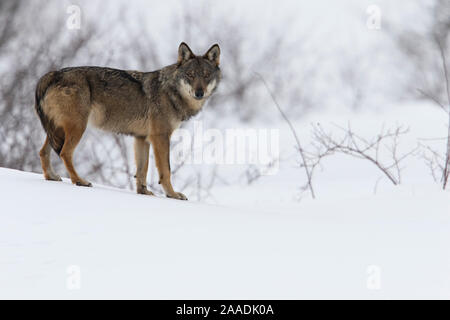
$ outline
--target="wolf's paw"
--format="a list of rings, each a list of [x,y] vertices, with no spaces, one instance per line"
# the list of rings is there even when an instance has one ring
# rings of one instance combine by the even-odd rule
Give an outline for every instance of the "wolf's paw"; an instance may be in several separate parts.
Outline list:
[[[88,187],[92,187],[92,183],[89,182],[81,179],[77,181],[74,183],[78,186]]]
[[[145,187],[140,188],[137,192],[139,194],[154,196],[154,193],[150,191]]]
[[[171,198],[181,200],[188,200],[187,197],[183,194],[179,192],[175,192],[175,193],[171,195],[167,195],[168,198]]]
[[[45,175],[45,179],[51,181],[62,181],[62,179],[59,175],[52,173],[50,173]]]

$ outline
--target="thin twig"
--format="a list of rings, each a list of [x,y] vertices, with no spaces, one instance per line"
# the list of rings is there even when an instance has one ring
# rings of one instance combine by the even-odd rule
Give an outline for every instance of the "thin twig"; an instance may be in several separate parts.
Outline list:
[[[442,110],[446,111],[446,107],[435,97],[421,89],[417,89],[417,91],[425,97],[429,99],[438,105]]]
[[[445,190],[448,182],[450,172],[450,114],[450,84],[447,65],[445,53],[444,49],[440,41],[437,41],[441,57],[446,87],[447,98],[448,102],[448,108],[447,110],[448,114],[448,118],[449,124],[448,122],[447,143],[446,156],[444,168],[442,176],[443,189]]]
[[[314,189],[312,185],[312,175],[307,164],[305,153],[302,147],[299,139],[295,129],[291,122],[280,106],[275,96],[270,89],[267,83],[261,74],[255,72],[255,75],[260,78],[270,95],[273,101],[281,115],[288,125],[296,141],[297,146],[303,162],[308,181],[307,182],[308,187],[311,193],[312,198],[315,199],[315,194]]]

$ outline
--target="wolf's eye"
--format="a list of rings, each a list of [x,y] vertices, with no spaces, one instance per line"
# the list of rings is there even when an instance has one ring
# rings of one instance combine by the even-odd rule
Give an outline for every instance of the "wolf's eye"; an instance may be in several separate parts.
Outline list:
[[[194,73],[190,72],[192,73],[187,73],[187,77],[190,79],[193,79],[194,77]]]

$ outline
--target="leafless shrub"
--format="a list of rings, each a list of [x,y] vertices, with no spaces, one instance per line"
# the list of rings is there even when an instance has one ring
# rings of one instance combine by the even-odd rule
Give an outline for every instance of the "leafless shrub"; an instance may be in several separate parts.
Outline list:
[[[335,125],[342,134],[338,136],[327,131],[319,124],[313,126],[313,146],[315,150],[313,153],[308,153],[308,161],[305,162],[309,165],[311,173],[318,166],[323,158],[338,153],[344,154],[356,158],[369,161],[377,168],[395,185],[401,184],[401,172],[403,168],[401,164],[406,158],[414,153],[417,148],[400,155],[398,150],[400,137],[409,131],[399,126],[389,129],[382,129],[376,138],[367,139],[354,132],[349,124],[347,128],[342,127]],[[382,156],[387,152],[388,156]]]
[[[270,175],[273,171],[279,169],[275,167],[279,165],[280,159],[273,159],[267,163],[263,164],[256,165],[252,164],[248,165],[243,174],[245,181],[247,185],[251,185],[252,184],[264,176],[269,175]]]
[[[442,82],[444,85],[446,98],[442,98],[438,95],[423,89],[418,89],[419,92],[426,98],[433,102],[445,112],[448,121],[447,126],[446,146],[444,155],[440,155],[429,146],[424,146],[428,153],[424,153],[424,158],[430,168],[434,180],[436,181],[436,170],[440,169],[441,173],[441,177],[440,181],[444,190],[445,190],[448,183],[450,172],[450,85],[448,63],[447,65],[448,46],[446,37],[439,33],[434,35],[434,40],[439,52],[439,59],[441,63]],[[450,31],[450,19],[446,26]],[[450,4],[449,6],[449,13],[450,11]],[[441,160],[443,164],[440,163]]]
[[[430,174],[436,183],[440,183],[442,178],[442,174],[444,171],[444,158],[441,152],[438,151],[429,145],[424,143],[419,143],[421,150],[420,156],[423,158],[426,164],[429,169]]]
[[[442,172],[442,178],[441,180],[443,185],[443,189],[445,190],[449,179],[450,171],[450,85],[449,74],[446,57],[446,52],[443,45],[439,39],[436,40],[439,46],[442,64],[443,71],[448,103],[446,112],[448,117],[447,132],[447,139],[446,152],[444,160],[445,161],[444,168]],[[449,30],[450,28],[450,20],[449,22]]]
[[[321,163],[322,159],[337,153],[345,154],[360,159],[367,160],[373,164],[395,185],[401,184],[401,174],[402,168],[401,163],[409,156],[415,152],[417,148],[400,155],[398,149],[400,137],[409,131],[400,126],[385,130],[384,127],[375,139],[367,139],[355,133],[349,124],[347,128],[345,128],[335,125],[343,134],[339,137],[325,131],[320,124],[314,125],[312,131],[313,135],[312,150],[306,150],[303,148],[294,126],[288,117],[281,108],[275,96],[264,79],[260,74],[256,73],[256,75],[264,84],[280,114],[288,125],[295,139],[298,152],[300,156],[300,167],[304,169],[307,178],[305,183],[301,188],[301,192],[309,190],[313,199],[315,199],[315,194],[313,186],[313,177],[315,170]],[[388,159],[382,156],[387,150],[389,155]],[[254,171],[250,177],[253,181],[255,177]]]
[[[424,97],[422,93],[418,94],[417,87],[429,95],[441,100],[446,94],[445,84],[438,75],[442,73],[442,62],[436,57],[440,54],[436,42],[441,43],[445,49],[449,40],[450,28],[450,3],[446,0],[434,0],[430,7],[424,2],[420,8],[421,23],[411,24],[412,27],[405,29],[403,25],[401,29],[393,27],[389,28],[396,45],[402,54],[402,62],[406,63],[406,68],[402,69],[409,77],[407,90],[416,98],[421,99]]]
[[[444,190],[448,183],[450,169],[450,97],[448,59],[450,42],[450,2],[446,0],[433,0],[430,7],[423,3],[420,16],[423,23],[411,25],[415,28],[402,29],[401,32],[391,27],[391,32],[399,49],[403,53],[402,58],[409,66],[410,73],[408,80],[408,88],[415,98],[429,100],[444,111],[448,121],[445,151],[441,153],[435,148],[421,141],[422,156],[430,170],[433,179],[440,182]],[[404,69],[406,74],[408,69]]]

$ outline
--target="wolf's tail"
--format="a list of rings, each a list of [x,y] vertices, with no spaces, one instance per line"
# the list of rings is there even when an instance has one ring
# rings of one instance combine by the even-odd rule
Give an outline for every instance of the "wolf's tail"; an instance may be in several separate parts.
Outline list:
[[[46,93],[48,88],[58,82],[60,78],[60,72],[54,71],[55,72],[50,72],[43,76],[38,82],[35,93],[35,109],[40,119],[42,125],[49,139],[50,146],[55,150],[55,152],[59,155],[63,146],[65,138],[64,130],[60,127],[57,127],[52,119],[49,118],[45,113],[42,107],[42,100]]]

